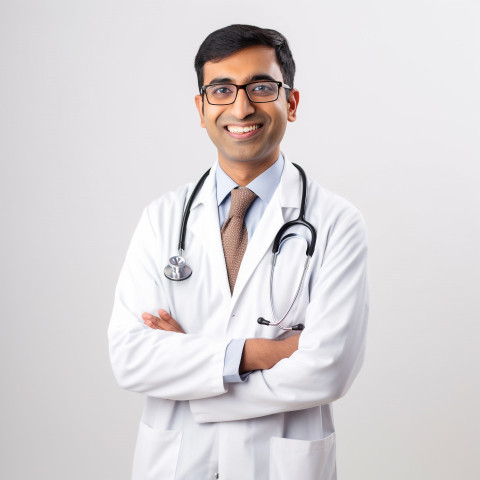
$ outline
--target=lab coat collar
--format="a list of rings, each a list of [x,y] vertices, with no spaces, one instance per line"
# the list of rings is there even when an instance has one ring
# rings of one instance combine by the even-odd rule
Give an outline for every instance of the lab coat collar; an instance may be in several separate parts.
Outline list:
[[[283,152],[281,152],[285,162],[279,186],[275,193],[278,194],[278,200],[282,208],[300,208],[301,200],[301,184],[298,170],[289,161]],[[198,205],[206,203],[211,199],[212,192],[216,196],[216,169],[220,168],[217,160],[210,169],[210,172],[202,188],[194,200],[191,209],[195,209]]]
[[[294,165],[293,165],[282,152],[285,160],[285,166],[279,186],[277,190],[279,203],[282,208],[293,208],[300,209],[301,205],[302,185],[300,173]]]
[[[193,201],[191,208],[191,213],[187,228],[191,233],[195,238],[190,241],[201,243],[208,256],[212,271],[214,272],[217,280],[211,288],[220,289],[222,298],[226,298],[230,297],[230,291],[219,225],[218,208],[216,197],[215,178],[215,172],[219,162],[215,162],[211,169],[209,174],[205,181],[203,186]]]
[[[192,203],[191,210],[193,210],[200,205],[208,203],[211,199],[212,195],[216,196],[216,182],[215,184],[216,169],[219,168],[217,160],[212,166],[210,170],[209,174],[200,190]],[[190,196],[193,189],[189,192]]]

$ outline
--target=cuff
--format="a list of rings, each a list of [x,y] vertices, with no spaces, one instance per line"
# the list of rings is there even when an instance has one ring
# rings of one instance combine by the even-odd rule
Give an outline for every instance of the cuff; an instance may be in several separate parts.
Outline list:
[[[223,376],[224,383],[238,383],[246,381],[251,372],[240,374],[239,373],[240,364],[246,339],[233,339],[227,346],[225,354]]]

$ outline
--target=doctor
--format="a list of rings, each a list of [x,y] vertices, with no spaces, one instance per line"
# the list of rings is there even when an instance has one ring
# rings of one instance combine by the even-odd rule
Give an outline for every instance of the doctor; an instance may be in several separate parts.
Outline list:
[[[282,326],[287,328],[301,323],[306,328],[300,333],[257,323],[258,316],[273,321],[270,300],[270,280],[273,239],[283,224],[298,217],[302,201],[302,182],[298,171],[279,150],[288,122],[295,121],[300,92],[293,88],[295,65],[286,39],[278,32],[245,25],[233,25],[211,33],[200,46],[195,62],[200,92],[195,98],[201,124],[218,150],[218,158],[193,201],[185,235],[184,257],[194,273],[184,281],[171,281],[163,272],[169,257],[176,255],[182,215],[195,184],[190,183],[160,197],[145,209],[133,237],[119,278],[108,335],[111,360],[115,377],[122,387],[146,395],[146,403],[139,429],[133,465],[133,480],[184,480],[212,479],[241,480],[332,480],[336,478],[335,437],[331,403],[346,393],[360,368],[363,359],[368,308],[366,231],[361,215],[350,203],[308,179],[305,217],[316,229],[317,241],[304,282]],[[284,243],[277,260],[272,285],[273,310],[280,319],[290,307],[302,272],[306,247],[312,236],[304,228],[293,229],[300,235]]]

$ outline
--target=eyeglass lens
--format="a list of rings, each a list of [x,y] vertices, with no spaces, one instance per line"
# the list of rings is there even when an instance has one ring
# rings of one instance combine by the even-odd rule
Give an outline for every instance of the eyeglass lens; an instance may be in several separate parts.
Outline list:
[[[278,84],[274,82],[267,82],[257,82],[249,84],[245,87],[248,96],[251,101],[259,103],[274,101],[278,98]],[[237,94],[237,89],[236,85],[228,84],[209,85],[205,91],[209,102],[215,104],[229,104],[234,102]]]

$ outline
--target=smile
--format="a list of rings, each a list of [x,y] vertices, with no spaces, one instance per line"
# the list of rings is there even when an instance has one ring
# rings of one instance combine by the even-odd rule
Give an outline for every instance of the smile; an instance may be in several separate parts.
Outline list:
[[[225,127],[229,132],[239,134],[251,132],[251,131],[256,130],[262,127],[262,125],[261,124],[257,124],[255,125],[251,125],[243,127],[241,126],[237,126],[229,125]]]
[[[238,139],[248,139],[256,135],[263,128],[263,124],[253,124],[244,126],[238,125],[228,125],[224,127],[224,128],[229,136]]]

